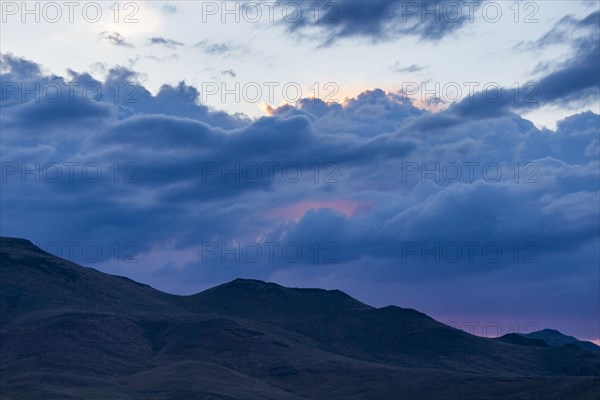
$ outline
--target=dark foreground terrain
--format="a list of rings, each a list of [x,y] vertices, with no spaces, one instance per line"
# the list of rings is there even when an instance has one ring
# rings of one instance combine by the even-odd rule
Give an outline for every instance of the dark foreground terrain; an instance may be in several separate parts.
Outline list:
[[[508,335],[498,339],[480,338],[446,326],[415,310],[396,307],[372,308],[339,291],[287,288],[259,281],[239,279],[191,296],[170,295],[122,277],[112,276],[62,260],[21,239],[0,238],[0,298],[1,330],[0,367],[0,398],[8,400],[123,399],[231,400],[367,399],[381,400],[410,399],[600,399],[600,353],[588,343],[578,342],[555,331],[543,331],[538,335]]]

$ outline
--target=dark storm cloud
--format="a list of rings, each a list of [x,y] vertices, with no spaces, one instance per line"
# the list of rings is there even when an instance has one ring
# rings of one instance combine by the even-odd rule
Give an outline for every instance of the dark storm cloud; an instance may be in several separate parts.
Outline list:
[[[592,97],[598,98],[598,94],[600,86],[600,77],[598,72],[600,71],[600,35],[597,35],[582,42],[577,50],[577,54],[573,58],[566,62],[553,72],[538,81],[539,93],[540,100],[544,102],[551,102],[559,100],[569,101],[580,100]]]
[[[112,117],[115,112],[115,108],[107,104],[88,102],[84,100],[80,101],[69,101],[66,96],[62,96],[57,102],[53,103],[41,102],[38,104],[31,102],[20,105],[13,106],[3,125],[8,128],[18,128],[23,130],[40,129],[47,130],[53,128],[62,129],[65,124],[99,124],[107,119]]]
[[[314,38],[320,40],[322,45],[328,46],[343,38],[360,37],[377,42],[391,40],[401,36],[414,36],[426,41],[438,41],[453,33],[469,21],[475,11],[482,3],[472,3],[468,5],[449,0],[436,0],[415,2],[402,0],[392,1],[385,0],[365,1],[344,0],[333,2],[319,0],[310,4],[306,3],[301,18],[287,20],[288,30],[301,32],[308,28],[318,27],[321,31]],[[319,19],[315,18],[315,10],[318,6],[319,12]]]
[[[271,109],[272,115],[254,120],[213,110],[199,103],[199,90],[182,82],[175,86],[164,85],[155,96],[139,83],[135,72],[124,68],[113,68],[103,82],[87,74],[71,72],[69,77],[46,76],[34,62],[5,55],[3,59],[1,111],[3,168],[2,207],[2,233],[43,242],[93,241],[105,244],[104,263],[96,266],[174,291],[185,292],[241,275],[274,280],[312,279],[323,286],[376,288],[381,281],[405,285],[416,301],[429,302],[428,293],[413,288],[435,287],[437,303],[469,304],[472,284],[495,282],[487,291],[496,294],[510,287],[511,297],[537,315],[548,316],[552,313],[529,299],[532,289],[555,304],[557,282],[578,281],[578,296],[562,295],[564,312],[582,320],[593,311],[597,285],[599,196],[599,116],[591,111],[564,118],[555,131],[539,129],[516,113],[525,106],[509,102],[492,104],[479,94],[469,103],[459,103],[438,114],[419,109],[402,96],[377,89],[366,91],[342,105],[304,98],[298,105]],[[239,263],[216,256],[203,260],[203,243],[296,242],[305,250],[303,259],[293,264],[278,252],[274,262]],[[423,262],[419,253],[404,260],[403,245],[416,242],[430,247],[448,242],[467,242],[492,243],[503,245],[505,257],[497,262],[470,262],[464,258],[455,263]],[[14,93],[11,83],[99,86],[101,96],[92,102],[80,91],[54,102]],[[62,163],[97,164],[103,173],[100,180],[83,179],[79,168],[73,180],[33,179],[35,164]],[[109,244],[138,242],[140,264],[113,264]],[[564,79],[573,79],[573,88],[561,89],[548,84],[543,95],[546,103],[569,97],[588,88],[565,72]],[[514,262],[514,244],[535,243],[537,263]],[[262,178],[254,181],[241,175],[246,165],[260,166],[274,163],[272,180],[264,169]],[[285,163],[294,163],[305,171],[300,180],[292,182],[283,172]],[[538,82],[552,81],[553,74],[575,68],[578,54]],[[462,176],[452,181],[440,170],[452,163],[462,168]],[[334,255],[334,264],[313,263],[315,241],[320,247],[319,257]],[[30,175],[6,171],[7,161],[11,167],[26,165]],[[490,162],[499,166],[502,174],[496,178],[495,167],[486,175],[482,169]],[[112,90],[116,85],[123,91],[116,99]],[[465,162],[475,166],[472,178]],[[499,301],[489,303],[503,310]],[[369,296],[377,297],[377,288]]]
[[[578,102],[599,98],[600,76],[600,11],[596,11],[580,19],[570,16],[565,16],[549,31],[539,39],[533,42],[521,43],[519,47],[525,47],[528,51],[545,48],[554,45],[568,43],[572,49],[572,54],[570,58],[556,63],[542,66],[546,75],[536,81],[537,89],[535,95],[536,102],[547,103],[559,101],[564,102]]]

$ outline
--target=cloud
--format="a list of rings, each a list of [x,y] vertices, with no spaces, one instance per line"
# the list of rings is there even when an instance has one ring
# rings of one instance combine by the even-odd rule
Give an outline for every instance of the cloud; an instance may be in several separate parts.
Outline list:
[[[329,46],[342,39],[355,37],[364,38],[373,42],[389,41],[402,36],[413,36],[426,41],[439,41],[455,32],[470,21],[474,10],[479,7],[481,3],[471,3],[472,7],[449,0],[434,0],[426,2],[386,1],[365,2],[361,1],[344,0],[333,3],[319,0],[312,4],[304,4],[301,18],[290,18],[282,23],[287,25],[289,31],[301,33],[315,40],[319,40],[323,46]],[[318,14],[314,14],[316,9],[320,10]],[[434,9],[434,16],[430,13]],[[316,29],[317,33],[310,31]]]
[[[227,70],[225,70],[221,71],[221,75],[228,76],[232,78],[234,78],[238,75],[231,69]]]
[[[174,13],[178,11],[176,5],[168,3],[167,3],[162,6],[162,10],[167,13]]]
[[[120,34],[117,32],[112,32],[104,31],[99,34],[99,38],[106,40],[112,44],[116,46],[126,47],[133,48],[134,46],[126,41],[124,37]]]
[[[319,99],[301,99],[295,107],[288,105],[270,110],[273,115],[303,115],[309,118],[323,132],[332,133],[349,133],[360,136],[374,136],[385,133],[390,133],[395,131],[410,118],[426,114],[423,110],[416,108],[409,99],[397,94],[387,93],[380,89],[366,91],[360,94],[354,99],[350,99],[343,105],[335,103],[327,103]]]
[[[272,109],[271,115],[256,119],[213,110],[199,103],[199,91],[185,82],[162,86],[155,95],[142,85],[136,72],[123,67],[110,69],[103,81],[72,70],[67,78],[45,74],[39,64],[10,55],[3,55],[1,119],[3,168],[1,199],[2,235],[24,236],[38,242],[99,243],[104,250],[101,267],[116,273],[134,274],[138,280],[182,293],[243,274],[264,279],[293,276],[347,289],[370,288],[369,297],[377,301],[380,285],[394,283],[411,295],[397,299],[423,305],[433,314],[445,312],[441,304],[472,304],[472,295],[498,295],[510,287],[512,300],[527,307],[531,315],[573,317],[583,321],[597,311],[598,207],[600,168],[598,160],[600,115],[589,111],[570,116],[559,122],[555,131],[540,129],[517,113],[526,106],[508,101],[490,105],[481,95],[437,113],[422,110],[401,95],[374,88],[340,104],[311,99]],[[264,256],[255,262],[237,262],[230,256],[224,263],[220,254],[203,259],[206,243],[217,244],[234,253],[237,244],[261,246]],[[112,262],[114,245],[135,242],[145,260],[155,256],[165,265],[152,264],[152,269]],[[70,86],[79,90],[56,101],[30,95],[23,98],[10,83]],[[574,83],[573,91],[544,90],[545,101],[567,98],[587,86]],[[493,262],[482,253],[486,243],[501,247],[503,257]],[[281,250],[290,243],[301,247],[302,257],[293,261]],[[86,86],[100,87],[100,97],[89,100],[80,89]],[[577,295],[558,289],[564,281],[578,282]],[[265,243],[279,243],[272,261],[268,259]],[[475,242],[475,261],[470,261],[468,243]],[[457,261],[447,261],[454,253],[456,246],[463,252]],[[498,299],[488,302],[499,310],[507,310]],[[531,302],[531,292],[549,301]],[[177,237],[168,251],[160,245]],[[55,180],[57,165],[62,166],[62,178]],[[552,312],[539,304],[559,304]],[[581,322],[583,331],[591,332],[591,323]],[[73,166],[72,181],[65,162]],[[123,90],[115,98],[114,87]],[[92,179],[99,168],[102,177]],[[75,261],[91,265],[79,256]]]
[[[195,44],[194,47],[202,49],[205,53],[209,54],[218,55],[226,53],[232,50],[231,45],[227,43],[221,42],[214,43],[207,40],[203,40]]]
[[[570,102],[591,99],[599,99],[600,78],[598,72],[600,69],[600,35],[596,35],[595,37],[581,43],[575,55],[569,60],[563,63],[553,72],[544,77],[537,82],[539,89],[539,97],[542,102],[553,102],[558,100]]]
[[[141,57],[145,58],[159,62],[172,61],[176,61],[179,59],[179,55],[175,53],[172,53],[172,54],[165,56],[146,55],[138,57],[132,64],[133,66]]]
[[[538,70],[546,75],[537,80],[536,100],[542,103],[560,102],[565,103],[580,103],[592,100],[597,101],[600,97],[600,11],[595,11],[580,19],[568,15],[564,17],[551,29],[540,38],[531,42],[521,43],[517,46],[528,51],[545,48],[554,45],[567,43],[573,48],[570,58],[556,62],[538,66]]]
[[[2,57],[2,74],[10,74],[10,76],[17,78],[27,78],[33,76],[38,76],[42,73],[39,65],[29,60],[15,56],[10,53],[5,53]],[[4,98],[1,99],[4,101]]]
[[[168,48],[173,49],[180,46],[183,46],[184,44],[180,42],[174,40],[161,37],[152,37],[148,39],[148,45],[161,45]]]
[[[572,49],[569,57],[556,62],[538,66],[538,71],[544,74],[528,84],[518,88],[492,88],[484,92],[478,92],[449,107],[448,112],[438,117],[441,121],[444,117],[447,124],[455,118],[474,117],[492,117],[501,112],[522,112],[546,105],[560,105],[565,106],[572,105],[583,106],[596,103],[600,100],[600,27],[594,23],[600,18],[600,12],[594,12],[579,20],[568,16],[557,23],[554,28],[537,41],[530,43],[530,46],[542,48],[565,40],[567,34],[566,27],[573,28],[577,34],[569,36],[569,43]]]
[[[519,42],[516,46],[517,49],[528,50],[543,48],[554,45],[567,43],[578,43],[584,37],[591,35],[598,34],[600,22],[600,11],[595,11],[580,19],[571,15],[567,15],[559,20],[550,30],[537,40],[525,42]]]
[[[409,66],[405,67],[401,67],[399,62],[397,62],[392,68],[393,72],[406,73],[412,73],[422,71],[427,68],[426,67],[413,64]]]

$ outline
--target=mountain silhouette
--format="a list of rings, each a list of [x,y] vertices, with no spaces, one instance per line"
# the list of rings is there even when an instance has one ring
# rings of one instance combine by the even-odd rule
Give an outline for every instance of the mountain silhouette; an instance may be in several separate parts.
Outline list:
[[[591,351],[600,352],[600,346],[588,341],[582,341],[553,329],[545,329],[538,331],[521,335],[527,338],[532,339],[542,340],[550,345],[550,346],[557,347],[568,345],[574,345]]]
[[[347,399],[515,399],[532,398],[555,399],[596,399],[600,390],[600,354],[572,343],[559,344],[555,331],[490,339],[478,337],[443,324],[416,310],[391,306],[375,309],[337,290],[289,288],[256,280],[238,279],[191,296],[178,296],[164,293],[124,277],[110,275],[63,260],[39,249],[26,239],[4,238],[0,238],[0,310],[1,314],[0,391],[1,399],[228,399]]]

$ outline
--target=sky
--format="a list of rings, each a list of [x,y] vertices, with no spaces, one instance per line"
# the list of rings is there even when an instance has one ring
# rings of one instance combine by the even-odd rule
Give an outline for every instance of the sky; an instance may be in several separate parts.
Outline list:
[[[123,275],[171,293],[191,294],[238,277],[261,279],[289,286],[340,289],[368,304],[416,308],[447,324],[484,336],[551,328],[588,340],[600,340],[600,4],[596,1],[308,1],[288,2],[185,1],[175,2],[0,2],[0,79],[1,235],[27,238],[49,252],[105,272]]]

